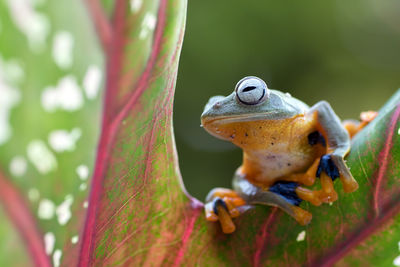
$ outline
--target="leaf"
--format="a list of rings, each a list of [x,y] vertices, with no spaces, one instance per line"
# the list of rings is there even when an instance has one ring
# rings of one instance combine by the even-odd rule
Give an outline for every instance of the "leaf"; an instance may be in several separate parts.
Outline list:
[[[92,253],[90,232],[99,228],[89,226],[93,218],[98,226],[102,220],[95,218],[100,201],[97,197],[109,197],[110,208],[118,207],[123,198],[132,192],[120,187],[124,193],[117,197],[103,190],[103,181],[110,182],[100,176],[109,163],[103,161],[120,159],[119,166],[132,168],[135,163],[132,158],[146,157],[147,166],[151,164],[147,155],[159,134],[171,135],[170,129],[171,121],[166,120],[163,113],[171,115],[173,91],[176,79],[177,66],[183,35],[186,1],[174,1],[106,1],[107,11],[114,14],[111,22],[97,0],[86,1],[106,56],[106,86],[103,124],[98,153],[98,162],[91,188],[90,204],[86,215],[87,202],[86,177],[91,174],[93,155],[99,129],[98,121],[99,101],[93,100],[93,90],[83,91],[81,87],[85,85],[84,75],[94,63],[99,64],[100,55],[87,22],[88,17],[81,2],[62,1],[45,3],[38,1],[20,1],[16,4],[10,0],[1,4],[1,11],[6,19],[0,23],[7,25],[4,35],[10,40],[15,39],[16,47],[10,46],[11,42],[1,42],[1,51],[5,53],[5,60],[23,61],[17,70],[26,74],[26,79],[19,77],[18,84],[6,80],[0,84],[1,99],[7,99],[7,110],[1,113],[7,117],[6,126],[12,125],[12,135],[4,137],[0,162],[3,172],[0,176],[1,185],[11,182],[9,187],[2,187],[1,200],[7,214],[25,242],[33,263],[40,266],[49,266],[51,259],[56,266],[60,260],[66,266],[93,264],[87,257]],[[19,212],[13,213],[13,199],[5,197],[10,191],[17,201]],[[136,140],[126,146],[119,147],[122,133],[127,140]],[[24,235],[28,227],[21,223],[22,218],[28,218],[27,225],[33,235]],[[158,110],[149,109],[148,103],[160,105]],[[15,238],[14,232],[9,231],[9,236],[3,236],[4,240]],[[29,22],[39,27],[38,32],[32,32]],[[19,12],[26,10],[29,16],[24,19]],[[1,68],[2,79],[7,76],[7,70]],[[151,126],[154,121],[160,122],[158,129]],[[129,170],[136,175],[144,169]],[[10,261],[18,265],[18,261],[7,260],[3,261],[7,266]],[[114,145],[114,138],[120,142]],[[119,182],[126,182],[122,176]],[[3,227],[9,227],[8,220]],[[26,58],[18,57],[26,53]],[[175,169],[166,170],[173,173]],[[84,224],[87,215],[86,229]]]
[[[96,122],[100,103],[86,96],[82,109],[70,113],[68,104],[53,113],[40,102],[47,85],[56,86],[60,78],[73,74],[82,82],[83,75],[92,63],[98,64],[101,60],[90,31],[81,21],[88,20],[81,4],[62,1],[32,9],[48,13],[54,31],[49,34],[53,38],[59,27],[70,25],[76,39],[73,65],[65,68],[56,63],[49,50],[35,51],[38,40],[26,41],[29,36],[21,34],[18,23],[12,22],[11,0],[0,4],[2,19],[4,13],[11,30],[4,33],[18,45],[11,46],[9,42],[0,42],[0,51],[10,51],[3,56],[8,60],[26,52],[30,58],[24,64],[26,78],[15,85],[10,81],[0,80],[4,84],[20,88],[22,99],[10,109],[13,133],[1,147],[0,164],[5,175],[0,174],[0,199],[5,211],[0,226],[3,240],[16,240],[17,246],[26,243],[27,251],[20,250],[5,255],[5,246],[0,246],[3,264],[25,265],[30,250],[31,263],[48,267],[50,260],[45,254],[45,245],[39,241],[47,232],[55,236],[55,248],[50,251],[54,266],[60,257],[63,266],[149,266],[222,266],[226,265],[243,266],[329,266],[337,262],[339,266],[368,265],[389,265],[400,254],[397,242],[399,214],[398,179],[400,91],[381,109],[377,118],[354,138],[351,152],[347,159],[353,173],[360,185],[359,190],[351,194],[344,194],[338,182],[339,200],[331,206],[312,207],[303,202],[302,206],[313,213],[313,221],[306,227],[300,226],[291,218],[276,208],[256,206],[235,220],[237,231],[230,235],[223,235],[218,223],[205,222],[202,203],[187,194],[181,181],[172,129],[172,105],[179,57],[184,31],[186,7],[186,0],[132,1],[103,1],[108,12],[113,14],[111,22],[96,0],[86,1],[106,57],[106,83],[101,131],[87,209],[83,207],[87,191],[79,189],[84,182],[78,178],[77,167],[84,164],[78,171],[82,177],[91,168],[97,133],[100,127]],[[61,151],[48,140],[49,133],[55,129],[68,129],[70,134],[77,137],[76,127],[81,128],[81,137],[72,151]],[[55,204],[59,211],[56,215],[47,213],[53,208],[41,209],[39,203]],[[19,179],[18,172],[27,160],[27,169]],[[21,235],[19,241],[15,236],[16,230]],[[45,38],[45,45],[54,44]],[[8,231],[11,221],[15,227]],[[76,22],[69,19],[78,16]]]
[[[0,189],[2,242],[19,247],[9,254],[6,244],[0,253],[0,266],[25,266],[30,262],[39,266],[49,266],[56,250],[62,261],[77,245],[71,242],[72,238],[78,236],[85,218],[85,210],[83,204],[87,197],[88,178],[92,173],[100,119],[102,74],[102,54],[96,37],[91,28],[91,22],[84,5],[79,1],[15,1],[9,0],[0,2],[0,18],[2,26],[0,36],[0,181],[2,185]],[[54,237],[54,244],[47,242],[50,256],[45,255],[44,237]],[[91,82],[89,95],[84,88],[85,78]],[[89,173],[80,178],[77,172],[79,165],[81,170]],[[15,232],[20,232],[20,238],[16,239]],[[5,182],[10,186],[4,187]]]
[[[136,26],[128,23],[134,20],[131,13],[126,11],[127,2],[116,2],[115,13],[120,15],[113,23],[122,30],[117,32],[111,45],[119,49],[110,48],[110,56],[108,64],[108,79],[102,135],[100,141],[85,229],[82,238],[81,265],[101,265],[124,264],[133,265],[146,263],[140,253],[159,255],[171,251],[172,246],[177,252],[180,248],[180,237],[174,234],[184,231],[185,224],[169,221],[177,214],[182,214],[191,205],[180,187],[180,179],[176,166],[175,148],[172,136],[172,103],[179,56],[184,29],[186,1],[174,0],[154,2],[147,1],[143,4],[147,6],[142,25],[136,30],[124,31]],[[149,27],[156,23],[152,47],[146,64],[139,76],[130,56],[138,50],[139,40],[134,40],[127,44],[123,41],[139,30],[139,39],[144,27]],[[146,258],[152,262],[158,258],[163,263],[163,256]],[[170,228],[170,234],[165,236],[163,232],[166,226]],[[119,73],[115,70],[125,70]]]

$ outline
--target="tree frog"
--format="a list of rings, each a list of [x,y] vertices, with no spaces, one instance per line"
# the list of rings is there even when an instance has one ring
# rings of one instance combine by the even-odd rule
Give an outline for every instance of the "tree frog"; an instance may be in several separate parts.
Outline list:
[[[311,107],[287,93],[269,89],[264,81],[258,77],[250,76],[240,80],[231,94],[225,97],[221,96],[213,96],[207,103],[201,117],[202,126],[213,136],[231,142],[243,150],[243,162],[234,175],[233,182],[233,189],[218,188],[212,189],[206,198],[205,211],[206,219],[210,221],[220,221],[223,232],[230,233],[236,230],[231,218],[241,215],[239,207],[246,205],[261,204],[278,207],[291,216],[302,225],[308,224],[312,218],[312,214],[298,206],[303,200],[317,206],[337,200],[338,196],[333,186],[333,181],[339,177],[345,192],[349,193],[357,190],[358,184],[347,167],[344,158],[350,149],[350,141],[349,130],[352,135],[360,128],[359,122],[351,121],[343,125],[338,117],[327,102],[321,101]],[[311,190],[305,187],[314,184],[317,176],[320,180],[321,190]],[[373,119],[373,111],[369,116]]]

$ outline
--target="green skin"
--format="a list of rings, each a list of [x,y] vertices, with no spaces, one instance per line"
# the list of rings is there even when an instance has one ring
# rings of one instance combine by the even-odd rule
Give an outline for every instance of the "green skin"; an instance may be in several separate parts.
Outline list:
[[[338,117],[327,102],[323,101],[319,102],[313,106],[311,108],[301,101],[277,90],[266,89],[268,94],[262,102],[251,105],[247,105],[240,101],[237,90],[225,97],[221,96],[215,96],[210,99],[205,108],[201,116],[202,123],[207,131],[215,137],[225,140],[230,140],[222,136],[212,127],[207,127],[210,122],[217,121],[221,124],[236,122],[241,122],[267,120],[279,120],[291,118],[300,115],[316,117],[317,122],[320,127],[325,133],[326,143],[331,155],[331,158],[339,171],[342,181],[355,181],[344,161],[344,158],[350,149],[350,138],[346,130]],[[283,197],[278,194],[264,190],[250,182],[237,171],[233,180],[233,189],[249,204],[261,204],[274,206],[278,206],[286,212],[293,216],[292,205],[286,201]],[[212,202],[214,189],[206,197],[206,202]]]

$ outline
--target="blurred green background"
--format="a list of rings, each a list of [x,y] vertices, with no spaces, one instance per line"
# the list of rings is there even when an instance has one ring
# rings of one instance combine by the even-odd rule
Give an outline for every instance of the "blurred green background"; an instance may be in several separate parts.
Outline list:
[[[185,185],[190,193],[202,200],[210,189],[217,186],[230,187],[232,175],[241,162],[241,151],[229,143],[218,140],[201,129],[199,117],[208,98],[214,95],[226,95],[231,93],[237,81],[246,75],[255,75],[264,79],[271,88],[291,93],[295,97],[311,105],[321,100],[327,100],[342,119],[358,117],[361,111],[378,109],[400,86],[400,2],[393,0],[319,1],[315,0],[297,1],[266,1],[189,0],[186,32],[179,70],[174,110],[174,124],[179,156],[180,166]]]

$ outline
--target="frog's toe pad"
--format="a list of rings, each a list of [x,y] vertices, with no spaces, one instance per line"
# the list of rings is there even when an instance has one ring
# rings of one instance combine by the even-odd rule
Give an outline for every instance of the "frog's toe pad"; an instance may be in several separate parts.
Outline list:
[[[321,157],[318,168],[317,167],[316,177],[320,177],[322,172],[324,172],[333,180],[334,180],[340,176],[339,171],[337,167],[332,159],[332,155],[330,154],[326,154]]]
[[[365,111],[367,112],[363,112],[360,114],[360,118],[362,122],[364,122],[368,123],[375,119],[377,117],[378,113],[379,112],[373,111]]]
[[[320,196],[320,200],[324,203],[330,203],[335,202],[338,198],[338,194],[334,191],[328,193],[324,192],[321,192]]]
[[[356,191],[359,187],[359,186],[356,180],[352,179],[340,179],[342,180],[343,188],[346,193],[350,193]]]
[[[292,209],[294,213],[294,217],[297,222],[301,225],[305,225],[309,224],[312,218],[312,214],[311,213],[307,211],[302,209],[299,207],[294,206]]]

